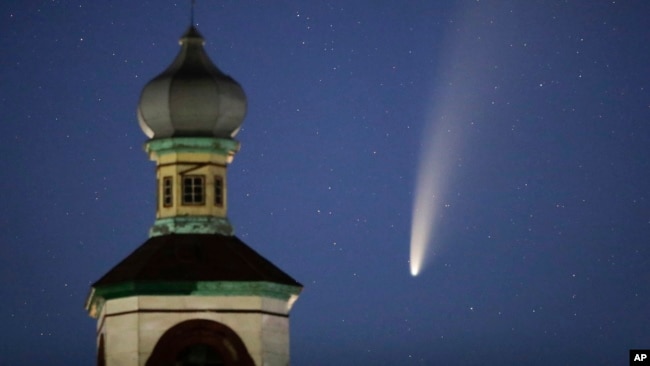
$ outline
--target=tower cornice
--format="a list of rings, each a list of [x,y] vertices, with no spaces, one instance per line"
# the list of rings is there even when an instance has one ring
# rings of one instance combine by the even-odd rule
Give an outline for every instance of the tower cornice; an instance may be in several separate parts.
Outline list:
[[[250,281],[246,282],[236,281],[194,281],[142,282],[131,281],[92,289],[85,306],[91,317],[97,318],[103,309],[105,302],[109,300],[137,296],[227,296],[250,297],[260,297],[276,299],[288,302],[287,312],[302,290],[302,286],[282,284],[264,281]]]
[[[173,137],[169,138],[155,139],[150,140],[145,143],[144,149],[153,160],[152,154],[156,156],[162,156],[167,154],[187,152],[192,153],[214,153],[225,156],[231,157],[239,151],[240,144],[237,140],[224,138],[208,137]],[[230,163],[232,159],[227,162]]]
[[[165,218],[158,218],[150,229],[149,234],[150,237],[172,234],[219,234],[229,236],[234,235],[234,230],[230,222],[227,217],[201,216],[177,216]]]

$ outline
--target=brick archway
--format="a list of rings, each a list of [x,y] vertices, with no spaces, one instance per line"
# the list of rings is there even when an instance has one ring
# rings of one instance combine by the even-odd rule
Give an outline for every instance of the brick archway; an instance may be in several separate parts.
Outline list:
[[[230,328],[223,324],[209,320],[197,319],[182,322],[167,330],[161,337],[157,343],[151,355],[147,361],[145,366],[173,366],[180,353],[191,346],[199,344],[206,345],[218,353],[226,366],[254,366],[254,363],[243,342],[239,336]]]

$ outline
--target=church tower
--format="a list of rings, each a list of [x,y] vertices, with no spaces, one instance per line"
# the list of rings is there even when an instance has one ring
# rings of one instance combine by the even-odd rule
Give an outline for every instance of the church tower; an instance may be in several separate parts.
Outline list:
[[[119,366],[202,365],[289,365],[289,313],[302,288],[300,284],[236,237],[227,216],[227,168],[239,148],[239,142],[234,140],[246,113],[246,96],[238,83],[215,66],[204,50],[204,39],[192,25],[180,40],[180,52],[168,68],[143,88],[138,108],[138,121],[148,139],[144,150],[156,164],[157,196],[156,218],[147,241],[93,284],[85,308],[97,321],[98,365]]]

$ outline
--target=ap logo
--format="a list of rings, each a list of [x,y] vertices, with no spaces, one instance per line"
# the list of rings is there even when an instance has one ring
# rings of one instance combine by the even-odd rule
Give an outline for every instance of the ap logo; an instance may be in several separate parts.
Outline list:
[[[650,350],[630,350],[630,365],[650,365]]]

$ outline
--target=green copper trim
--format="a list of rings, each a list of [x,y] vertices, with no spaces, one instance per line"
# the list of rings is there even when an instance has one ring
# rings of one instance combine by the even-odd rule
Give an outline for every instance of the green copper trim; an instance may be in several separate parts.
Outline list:
[[[184,282],[180,281],[170,282],[143,282],[129,281],[117,284],[98,287],[92,287],[86,302],[86,309],[93,318],[98,316],[107,300],[136,296],[181,296],[185,295],[198,296],[253,296],[271,298],[287,301],[301,292],[301,287],[262,281],[249,282],[241,281],[208,281]]]
[[[223,217],[205,216],[177,216],[173,217],[156,219],[149,232],[150,237],[165,235],[173,233],[180,234],[220,234],[228,236],[234,235],[234,230],[228,219]]]
[[[155,139],[147,141],[144,147],[145,151],[149,154],[154,153],[159,156],[164,154],[184,152],[203,153],[215,153],[228,156],[237,152],[240,145],[238,141],[231,139],[204,137],[170,137],[172,138]]]

